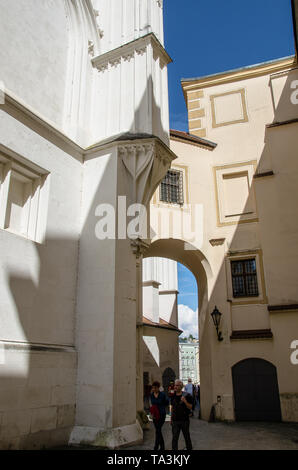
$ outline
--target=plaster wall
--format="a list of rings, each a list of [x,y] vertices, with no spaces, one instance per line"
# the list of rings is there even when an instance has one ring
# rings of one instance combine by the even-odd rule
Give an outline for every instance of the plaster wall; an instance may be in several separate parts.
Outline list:
[[[170,368],[174,370],[177,379],[179,376],[179,361],[178,338],[178,333],[174,331],[164,330],[161,328],[153,328],[146,325],[143,330],[144,342],[143,341],[144,355],[144,364],[143,366],[144,372],[149,372],[149,382],[151,385],[154,380],[158,380],[162,385],[162,376],[166,368]]]
[[[0,368],[1,392],[0,408],[1,422],[0,448],[29,449],[66,444],[74,424],[75,406],[75,392],[77,357],[74,346],[75,334],[76,277],[78,258],[78,244],[80,229],[80,212],[82,169],[81,162],[1,110],[0,114],[1,130],[0,137],[1,149],[27,166],[37,165],[46,172],[46,197],[40,200],[41,210],[39,215],[44,221],[44,231],[42,240],[37,242],[5,230],[0,230],[1,261],[1,346],[3,353]]]
[[[78,366],[76,427],[95,427],[102,430],[106,427],[112,428],[113,420],[112,409],[114,372],[113,368],[114,352],[113,336],[114,326],[114,314],[115,264],[115,243],[113,239],[99,240],[96,236],[96,225],[99,221],[96,212],[97,206],[102,202],[116,208],[116,181],[117,161],[115,157],[115,150],[101,151],[96,157],[88,159],[85,163],[82,197],[82,231],[80,241],[80,256],[78,276],[77,309],[77,330],[76,345],[80,352]]]
[[[263,358],[276,366],[277,371],[283,421],[297,421],[297,388],[294,367],[290,360],[290,345],[294,338],[297,311],[269,313],[268,305],[298,304],[294,287],[297,283],[297,225],[294,203],[297,190],[297,135],[295,122],[276,127],[266,127],[269,123],[286,121],[297,117],[297,110],[290,100],[291,82],[298,77],[295,69],[275,77],[268,73],[261,76],[218,84],[193,91],[200,94],[199,106],[204,109],[203,125],[207,131],[207,138],[218,144],[212,152],[175,138],[171,139],[171,147],[178,156],[172,168],[183,168],[187,175],[185,182],[185,204],[181,208],[161,203],[157,192],[151,202],[151,223],[155,242],[160,244],[167,237],[189,242],[192,251],[183,255],[174,250],[175,244],[168,242],[168,256],[183,263],[193,271],[197,279],[199,288],[200,360],[202,411],[202,419],[208,419],[211,407],[220,396],[220,404],[216,404],[217,416],[221,419],[235,420],[231,367],[242,359],[253,357]],[[249,164],[256,175],[271,171],[274,175],[249,179],[249,196],[253,198],[253,209],[249,197],[241,203],[243,212],[248,208],[253,211],[254,220],[235,219],[232,223],[222,223],[220,219],[220,199],[228,195],[217,186],[216,171],[238,172],[242,175],[245,166]],[[258,258],[259,296],[254,302],[247,301],[237,302],[231,296],[231,284],[228,259],[232,252],[239,257],[256,253]],[[243,89],[243,94],[247,118],[238,123],[231,122],[216,127],[212,124],[223,115],[218,108],[218,117],[212,115],[211,96],[225,96]],[[201,217],[197,217],[193,238],[187,239],[180,230],[179,216],[195,211],[196,204],[202,206]],[[234,330],[272,330],[273,339],[230,340],[230,336]],[[202,291],[202,279],[194,267],[196,255],[207,259],[211,270],[207,272],[207,283]],[[216,304],[222,314],[220,329],[224,339],[219,343],[210,314]],[[229,115],[239,117],[239,101],[233,101],[235,108]],[[204,291],[207,295],[207,304],[202,298]]]
[[[164,43],[162,8],[161,2],[154,0],[124,0],[120,2],[117,0],[92,0],[92,4],[98,12],[98,24],[103,34],[101,42],[101,53],[104,53],[152,32],[154,33],[162,44]]]
[[[47,1],[29,0],[6,1],[1,0],[0,5],[1,12],[0,23],[0,38],[1,44],[6,46],[1,48],[0,57],[1,79],[7,88],[20,98],[28,105],[37,110],[48,119],[62,126],[67,70],[69,31],[65,5],[64,1],[51,0]],[[36,86],[37,76],[40,86]]]

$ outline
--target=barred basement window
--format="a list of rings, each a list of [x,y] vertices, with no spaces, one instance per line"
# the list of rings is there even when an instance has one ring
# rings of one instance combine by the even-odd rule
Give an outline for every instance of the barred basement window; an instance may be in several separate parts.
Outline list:
[[[167,174],[161,183],[160,188],[160,200],[163,202],[175,204],[183,205],[184,201],[183,194],[183,172],[178,170],[172,170],[172,169],[167,172]]]
[[[243,260],[231,261],[232,280],[233,290],[233,297],[258,297],[259,295],[257,278],[256,267],[256,262],[255,258],[251,259],[247,259]]]

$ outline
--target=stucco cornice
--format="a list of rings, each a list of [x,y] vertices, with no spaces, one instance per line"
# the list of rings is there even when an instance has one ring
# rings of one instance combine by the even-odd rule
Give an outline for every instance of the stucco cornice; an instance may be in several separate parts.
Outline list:
[[[40,135],[73,157],[82,162],[83,162],[84,153],[84,149],[77,144],[52,123],[43,117],[36,111],[23,102],[11,92],[5,89],[4,96],[4,104],[0,105],[0,110],[2,110]]]
[[[209,87],[251,78],[274,73],[286,70],[296,66],[295,56],[288,57],[278,60],[234,70],[208,76],[198,78],[182,79],[181,83],[185,97],[187,92]]]
[[[99,56],[92,59],[92,65],[100,71],[107,69],[109,65],[114,66],[120,64],[122,58],[124,60],[129,60],[136,54],[141,54],[145,53],[148,46],[151,45],[154,51],[160,58],[165,65],[169,64],[172,60],[165,50],[164,48],[157,38],[154,33],[150,33],[144,36],[103,54]]]
[[[138,145],[142,145],[153,144],[156,151],[160,159],[164,159],[165,163],[169,163],[177,157],[163,141],[158,136],[143,134],[133,134],[125,133],[99,142],[87,148],[83,148],[77,144],[52,123],[43,117],[36,111],[23,102],[11,92],[6,89],[4,93],[4,104],[0,105],[0,109],[7,113],[26,126],[65,152],[83,163],[86,157],[91,158],[97,154],[102,150],[113,146]]]
[[[123,135],[114,140],[99,142],[91,147],[90,147],[84,152],[84,156],[91,158],[97,154],[101,150],[114,146],[120,148],[120,150],[124,151],[124,149],[131,149],[137,146],[143,146],[154,145],[156,152],[160,159],[164,160],[165,163],[171,163],[175,159],[177,159],[177,155],[160,139],[156,136],[152,136],[145,138],[141,135],[135,134],[134,139],[127,139],[125,133]]]

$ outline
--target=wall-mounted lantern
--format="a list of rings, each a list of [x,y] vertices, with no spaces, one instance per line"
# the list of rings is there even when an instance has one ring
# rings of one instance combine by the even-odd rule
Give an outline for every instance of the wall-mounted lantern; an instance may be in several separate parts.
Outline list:
[[[223,339],[222,334],[223,333],[219,332],[219,328],[221,317],[222,314],[219,311],[216,306],[215,307],[212,313],[211,314],[213,320],[214,326],[215,324],[218,340],[218,341],[222,341]]]

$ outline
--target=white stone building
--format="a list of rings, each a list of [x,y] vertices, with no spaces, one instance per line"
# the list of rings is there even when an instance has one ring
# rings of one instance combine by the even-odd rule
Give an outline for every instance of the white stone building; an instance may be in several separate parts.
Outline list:
[[[169,148],[167,65],[171,60],[163,46],[163,12],[160,0],[0,0],[0,82],[4,84],[3,102],[0,106],[0,290],[1,307],[0,320],[1,359],[0,370],[0,448],[27,449],[81,442],[112,447],[142,440],[142,431],[136,419],[136,411],[142,409],[142,343],[141,256],[145,243],[126,236],[126,224],[135,214],[136,204],[148,204],[155,189],[165,174],[175,156]],[[116,225],[114,214],[119,214]]]

